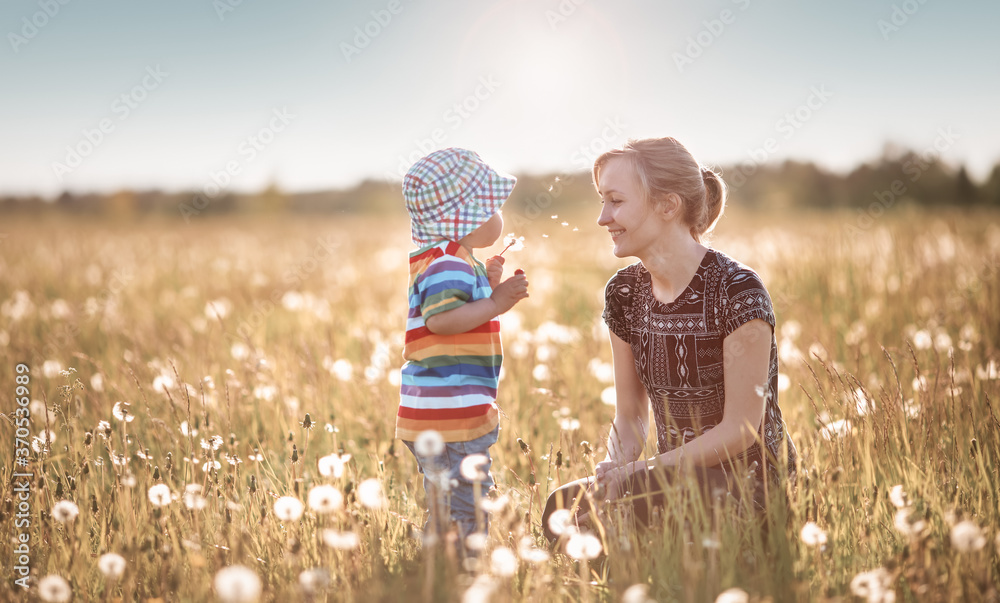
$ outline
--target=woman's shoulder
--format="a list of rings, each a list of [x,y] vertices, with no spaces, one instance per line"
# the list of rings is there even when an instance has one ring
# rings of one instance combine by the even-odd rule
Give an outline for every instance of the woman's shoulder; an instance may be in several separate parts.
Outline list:
[[[636,262],[617,271],[609,280],[606,286],[606,293],[615,292],[621,294],[630,295],[634,292],[636,283],[641,280],[643,272],[645,269],[640,262]]]
[[[714,260],[713,265],[717,271],[717,275],[720,286],[727,290],[734,288],[740,289],[745,287],[756,288],[764,288],[763,280],[755,270],[747,265],[716,249],[710,249],[708,253],[713,254]]]

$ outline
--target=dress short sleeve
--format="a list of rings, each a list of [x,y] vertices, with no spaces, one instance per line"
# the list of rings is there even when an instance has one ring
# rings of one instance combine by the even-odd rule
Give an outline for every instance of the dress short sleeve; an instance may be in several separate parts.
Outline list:
[[[723,311],[723,337],[727,336],[744,324],[755,319],[762,319],[774,329],[776,322],[771,298],[759,276],[751,269],[744,267],[740,267],[724,279],[723,286],[723,297],[725,304]]]
[[[473,299],[477,278],[473,267],[464,259],[446,253],[432,261],[416,280],[414,285],[419,299],[421,314],[425,320],[437,314],[454,309]]]
[[[624,341],[630,341],[630,330],[627,322],[625,309],[631,294],[629,279],[620,271],[608,281],[605,293],[605,306],[603,318],[610,331]]]

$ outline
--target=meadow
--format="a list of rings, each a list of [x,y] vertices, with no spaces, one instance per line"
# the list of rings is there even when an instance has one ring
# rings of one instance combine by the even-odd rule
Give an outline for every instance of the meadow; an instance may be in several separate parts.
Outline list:
[[[602,459],[614,402],[607,331],[601,320],[605,282],[625,261],[612,257],[608,236],[595,225],[597,205],[591,214],[517,221],[525,249],[508,255],[508,271],[523,267],[531,282],[531,297],[502,319],[505,358],[500,390],[501,430],[491,469],[497,483],[489,540],[473,544],[480,553],[460,566],[449,542],[422,542],[423,489],[414,459],[393,436],[404,323],[408,233],[406,219],[347,216],[314,218],[201,216],[183,221],[101,222],[86,218],[5,219],[0,228],[0,413],[0,530],[6,537],[0,599],[6,601],[819,601],[996,601],[1000,579],[1000,221],[996,213],[900,210],[888,215],[814,214],[753,215],[732,211],[723,218],[711,244],[759,271],[774,300],[781,367],[780,404],[801,461],[787,516],[776,512],[767,531],[725,508],[709,517],[678,504],[658,526],[636,532],[611,523],[589,535],[569,534],[552,546],[541,537],[540,506],[553,487],[585,474]],[[24,557],[31,580],[16,584]]]

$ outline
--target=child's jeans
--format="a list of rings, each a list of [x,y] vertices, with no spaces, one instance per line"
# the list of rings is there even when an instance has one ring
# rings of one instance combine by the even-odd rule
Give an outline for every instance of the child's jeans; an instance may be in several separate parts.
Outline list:
[[[440,537],[448,531],[449,519],[457,523],[460,531],[459,536],[463,542],[465,537],[477,531],[476,508],[476,484],[462,475],[460,468],[463,458],[473,454],[483,454],[487,461],[478,467],[486,474],[486,479],[479,483],[479,500],[486,497],[495,483],[489,471],[492,463],[488,448],[498,441],[499,426],[484,436],[465,442],[446,442],[442,453],[434,457],[418,454],[412,441],[402,441],[416,458],[420,472],[424,474],[424,485],[429,514],[424,533],[434,532]],[[488,531],[488,514],[481,511],[484,530]]]

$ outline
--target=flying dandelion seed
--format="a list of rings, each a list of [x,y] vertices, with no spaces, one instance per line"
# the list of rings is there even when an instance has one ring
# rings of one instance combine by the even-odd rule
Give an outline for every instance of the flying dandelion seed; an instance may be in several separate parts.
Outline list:
[[[566,554],[572,558],[579,560],[592,560],[599,556],[603,549],[600,539],[592,534],[586,533],[576,533],[571,536],[566,544]]]
[[[166,484],[160,483],[150,487],[148,491],[148,499],[154,506],[161,507],[165,506],[171,503],[172,498],[170,488]]]
[[[472,454],[465,457],[460,464],[460,473],[467,480],[475,482],[482,482],[487,480],[490,463],[490,458],[483,454]]]
[[[967,553],[981,550],[986,545],[986,539],[981,529],[974,522],[967,520],[963,520],[953,526],[950,533],[950,540],[953,547],[961,553]]]
[[[291,496],[282,496],[275,500],[273,507],[275,515],[280,519],[284,521],[296,521],[303,515],[304,505],[300,500]]]
[[[79,509],[77,505],[71,501],[67,500],[61,500],[54,505],[51,512],[51,517],[60,523],[65,524],[74,521],[79,514]]]
[[[343,476],[346,464],[351,458],[351,454],[339,455],[335,453],[322,457],[318,461],[318,469],[321,475],[325,477],[333,477],[338,479]]]
[[[309,492],[307,498],[308,507],[313,511],[320,514],[327,514],[339,511],[343,508],[344,497],[340,490],[330,485],[320,485],[312,488]]]
[[[72,596],[72,591],[67,581],[59,575],[54,574],[50,574],[41,579],[38,583],[38,595],[41,600],[47,603],[65,603],[69,602]]]
[[[118,421],[131,422],[135,419],[135,415],[130,412],[130,403],[119,401],[117,401],[113,408],[112,414]]]
[[[255,572],[248,568],[240,565],[232,565],[217,571],[213,581],[214,587],[219,599],[225,603],[254,603],[259,600],[262,592],[262,582]]]
[[[715,600],[715,603],[749,603],[749,594],[740,588],[731,588],[720,593]]]
[[[810,521],[804,524],[800,532],[800,539],[805,545],[813,547],[821,547],[827,543],[827,533],[815,523]]]
[[[419,433],[414,443],[414,448],[417,453],[423,456],[435,457],[444,452],[445,444],[440,433],[434,430],[426,430]]]
[[[374,478],[370,478],[363,481],[358,485],[357,492],[357,498],[363,506],[373,510],[380,509],[386,506],[387,502],[383,492],[381,482]]]
[[[514,551],[506,547],[497,547],[491,554],[491,567],[492,573],[498,576],[508,578],[516,574],[518,566],[518,558]]]
[[[123,575],[126,568],[126,561],[122,556],[116,553],[107,553],[98,558],[98,569],[108,580],[119,580]]]
[[[891,488],[889,494],[889,501],[897,508],[902,508],[908,506],[908,495],[904,490],[902,485],[898,484]]]
[[[323,541],[325,545],[333,549],[340,550],[352,550],[358,547],[360,543],[360,539],[356,533],[352,532],[343,532],[332,529],[324,529],[322,533]]]

